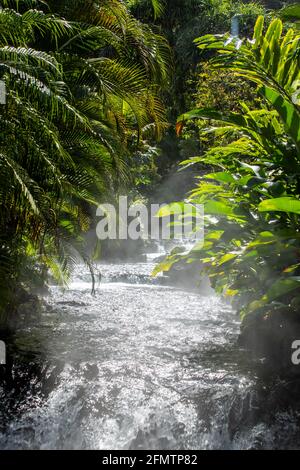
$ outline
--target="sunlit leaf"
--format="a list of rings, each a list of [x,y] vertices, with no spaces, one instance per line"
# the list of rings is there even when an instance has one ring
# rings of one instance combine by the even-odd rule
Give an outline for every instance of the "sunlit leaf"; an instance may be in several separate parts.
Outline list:
[[[271,199],[261,202],[258,208],[260,212],[280,212],[300,214],[300,200],[294,198],[288,197],[282,197],[284,198]]]

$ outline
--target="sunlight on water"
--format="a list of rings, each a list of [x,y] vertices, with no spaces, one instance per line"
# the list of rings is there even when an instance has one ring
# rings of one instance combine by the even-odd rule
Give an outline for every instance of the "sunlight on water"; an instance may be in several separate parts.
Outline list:
[[[27,391],[20,404],[20,408],[9,418],[1,418],[0,447],[13,449],[199,449],[252,448],[264,427],[234,430],[234,423],[242,419],[242,403],[253,383],[246,367],[242,367],[241,353],[235,346],[239,330],[239,321],[230,308],[214,296],[202,297],[193,292],[185,292],[157,284],[150,276],[154,264],[103,265],[99,267],[103,280],[94,297],[90,293],[90,275],[83,267],[79,269],[68,291],[64,292],[53,286],[41,324],[25,329],[19,334],[18,345],[26,345],[26,338],[37,337],[35,353],[41,368],[30,376],[30,383],[24,385]]]

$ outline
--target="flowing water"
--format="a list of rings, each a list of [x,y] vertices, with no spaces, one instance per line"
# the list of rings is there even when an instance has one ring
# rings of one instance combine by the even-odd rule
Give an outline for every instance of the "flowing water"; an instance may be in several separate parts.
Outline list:
[[[298,432],[297,417],[285,411],[278,412],[271,419],[264,416],[262,399],[264,386],[258,391],[254,372],[248,365],[246,354],[238,349],[239,320],[232,310],[209,290],[201,294],[191,291],[185,291],[163,285],[162,279],[153,280],[150,275],[154,266],[153,262],[139,264],[101,265],[102,282],[95,296],[91,295],[90,275],[83,267],[79,267],[69,290],[64,292],[53,286],[40,322],[33,322],[20,330],[11,340],[10,354],[15,357],[0,386],[0,449],[7,449],[196,449],[235,449],[293,447]]]

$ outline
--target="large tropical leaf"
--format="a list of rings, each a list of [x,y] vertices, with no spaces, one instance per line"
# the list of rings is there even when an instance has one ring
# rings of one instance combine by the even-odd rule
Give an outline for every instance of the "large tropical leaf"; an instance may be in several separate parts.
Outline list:
[[[262,212],[282,212],[289,213],[300,214],[300,200],[294,198],[288,197],[283,197],[281,198],[272,199],[266,200],[261,202],[259,206],[259,211]]]

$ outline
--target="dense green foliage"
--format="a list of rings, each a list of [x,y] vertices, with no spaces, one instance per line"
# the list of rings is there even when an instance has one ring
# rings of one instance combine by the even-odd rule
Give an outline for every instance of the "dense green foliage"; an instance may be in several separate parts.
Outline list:
[[[165,126],[164,108],[157,94],[167,80],[167,65],[169,49],[165,40],[132,17],[122,2],[104,0],[96,3],[89,1],[40,1],[30,0],[14,1],[6,0],[1,2],[4,8],[0,12],[0,79],[6,88],[6,103],[0,106],[1,137],[0,160],[1,177],[0,190],[0,290],[2,317],[7,303],[12,297],[19,281],[32,278],[33,270],[39,277],[47,265],[58,280],[62,281],[80,254],[88,264],[81,233],[89,229],[95,211],[92,207],[104,198],[113,197],[130,179],[131,150],[136,149],[147,135],[160,136]]]
[[[239,20],[241,31],[245,34],[253,29],[257,16],[264,13],[264,7],[255,2],[244,3],[238,0],[166,0],[162,2],[164,7],[162,12],[155,20],[155,29],[166,38],[170,44],[173,58],[173,66],[174,72],[170,78],[170,86],[163,92],[163,99],[167,107],[167,113],[170,126],[165,136],[157,147],[156,165],[157,169],[157,177],[152,185],[148,188],[147,195],[150,200],[154,196],[155,201],[167,202],[178,196],[178,190],[182,196],[192,182],[192,175],[186,174],[186,182],[179,185],[176,176],[174,185],[170,184],[170,172],[174,174],[180,161],[188,155],[198,155],[199,147],[197,140],[191,134],[189,139],[176,139],[175,127],[177,116],[192,106],[194,94],[197,90],[197,80],[199,73],[203,73],[202,67],[203,60],[211,54],[198,50],[193,42],[195,37],[210,33],[222,34],[230,30],[232,19],[236,14],[241,15]],[[150,0],[129,0],[128,3],[133,14],[144,22],[152,22],[153,11]]]
[[[206,165],[209,169],[206,174],[199,177],[199,182],[189,197],[190,202],[204,204],[206,216],[206,231],[204,245],[195,246],[187,256],[173,255],[159,267],[168,271],[174,263],[184,260],[188,263],[202,263],[202,274],[208,274],[215,289],[220,293],[234,298],[242,317],[255,313],[262,316],[271,314],[277,310],[288,313],[297,312],[300,302],[300,241],[299,226],[300,204],[300,100],[299,35],[293,28],[284,34],[281,20],[275,19],[264,33],[264,18],[258,17],[252,40],[209,35],[196,40],[199,49],[217,51],[211,60],[211,66],[217,70],[228,71],[255,85],[255,91],[261,98],[254,109],[245,103],[240,103],[240,110],[234,111],[226,109],[199,108],[182,115],[178,120],[177,127],[178,133],[182,133],[187,120],[199,121],[200,139],[211,134],[215,135],[213,144],[203,155],[185,161],[182,165]],[[202,124],[204,119],[207,124],[205,128]]]

